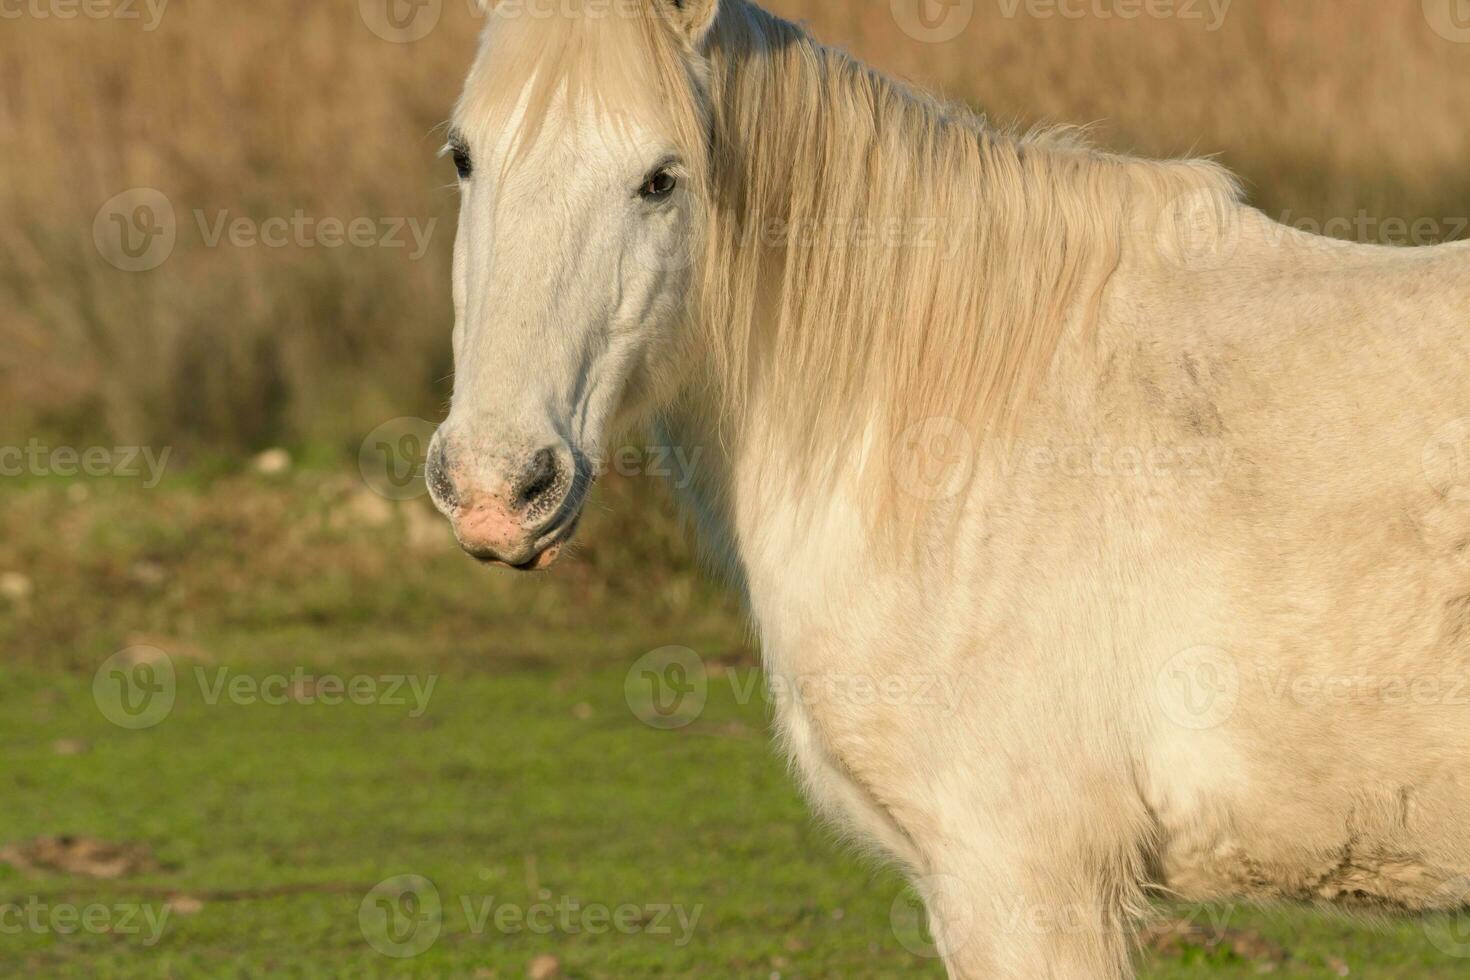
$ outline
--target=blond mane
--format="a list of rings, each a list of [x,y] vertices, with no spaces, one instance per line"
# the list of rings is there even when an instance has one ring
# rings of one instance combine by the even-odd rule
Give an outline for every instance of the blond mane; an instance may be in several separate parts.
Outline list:
[[[725,5],[712,42],[714,233],[705,250],[700,321],[709,331],[732,412],[748,407],[752,384],[772,369],[788,380],[779,406],[764,400],[761,412],[780,411],[813,440],[808,459],[873,425],[889,440],[926,419],[954,420],[978,440],[1009,431],[1047,370],[1061,334],[1075,319],[1092,317],[1136,208],[1162,210],[1182,195],[1202,192],[1232,203],[1238,195],[1229,177],[1209,162],[1161,163],[1117,157],[1092,150],[1074,130],[1043,130],[1020,136],[994,129],[971,111],[924,96],[808,36],[802,29],[738,0]]]

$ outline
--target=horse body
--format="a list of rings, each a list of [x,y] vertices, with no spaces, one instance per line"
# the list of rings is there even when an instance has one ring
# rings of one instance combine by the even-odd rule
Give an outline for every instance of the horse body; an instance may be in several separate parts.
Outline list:
[[[694,289],[688,323],[662,322],[641,349],[616,312],[586,335],[577,392],[616,372],[586,368],[599,350],[618,349],[623,391],[605,386],[551,425],[584,452],[622,419],[653,419],[668,444],[709,447],[686,497],[704,538],[744,590],[775,696],[778,729],[813,804],[860,840],[901,864],[923,895],[952,976],[1089,978],[1130,976],[1128,923],[1153,897],[1295,899],[1394,911],[1453,908],[1470,902],[1466,708],[1470,701],[1470,468],[1458,455],[1470,442],[1470,252],[1458,246],[1403,251],[1330,242],[1280,227],[1239,202],[1228,180],[1208,166],[1119,160],[1057,138],[994,139],[977,122],[913,100],[746,3],[648,0],[687,58],[688,82],[714,139],[711,184],[687,174],[710,208],[689,204],[688,233],[721,258],[690,270],[676,263],[585,309],[665,308],[671,290]],[[721,225],[759,225],[777,158],[833,162],[821,135],[776,125],[764,135],[734,124],[742,111],[810,121],[831,113],[869,162],[914,142],[913,159],[862,186],[820,175],[825,190],[792,192],[781,218],[880,207],[943,158],[945,180],[919,203],[967,232],[961,248],[919,256],[912,241],[862,254],[746,238]],[[493,262],[459,262],[456,399],[443,444],[505,443],[476,411],[476,350],[494,344],[472,280]],[[822,278],[867,259],[880,289],[915,292],[907,322],[870,321]],[[440,505],[462,525],[476,474],[465,450],[443,453]],[[825,302],[831,338],[818,346],[822,310],[800,310],[796,286]],[[662,241],[675,226],[660,198],[644,198]],[[461,229],[491,220],[468,199]],[[848,290],[884,303],[858,275]],[[515,254],[535,252],[523,230]],[[925,296],[949,295],[948,314]]]
[[[1165,882],[1187,895],[1330,900],[1403,911],[1464,903],[1470,848],[1463,816],[1467,793],[1457,774],[1465,762],[1467,649],[1464,624],[1470,531],[1459,422],[1470,405],[1466,376],[1466,251],[1459,247],[1414,252],[1333,245],[1285,231],[1246,212],[1246,242],[1225,269],[1168,282],[1144,276],[1127,317],[1111,325],[1121,363],[1099,408],[1153,421],[1153,439],[1207,438],[1225,447],[1225,467],[1201,487],[1180,487],[1159,501],[1157,531],[1174,542],[1148,591],[1113,598],[1158,617],[1161,596],[1177,595],[1179,621],[1154,635],[1139,624],[1150,667],[1166,670],[1157,658],[1203,642],[1218,648],[1230,700],[1212,717],[1179,720],[1155,730],[1146,802],[1158,817]],[[1133,315],[1146,300],[1170,312],[1147,321]]]
[[[1093,333],[1065,337],[1052,371],[1011,447],[987,446],[944,534],[955,546],[939,563],[914,565],[885,551],[852,488],[865,461],[856,455],[821,497],[783,489],[805,438],[768,412],[769,427],[731,440],[759,448],[709,472],[698,513],[733,499],[732,526],[714,536],[732,541],[778,696],[778,724],[813,802],[928,885],[942,938],[945,900],[960,921],[948,929],[951,966],[963,977],[1110,976],[1126,971],[1124,912],[1144,902],[1146,887],[1196,900],[1293,899],[1398,911],[1453,907],[1470,898],[1470,840],[1466,834],[1467,593],[1470,589],[1470,485],[1436,485],[1424,459],[1438,430],[1469,413],[1463,247],[1408,251],[1331,245],[1284,230],[1241,206],[1242,233],[1225,268],[1203,272],[1159,262],[1148,241],[1114,271]],[[710,418],[675,427],[678,439],[709,440]]]

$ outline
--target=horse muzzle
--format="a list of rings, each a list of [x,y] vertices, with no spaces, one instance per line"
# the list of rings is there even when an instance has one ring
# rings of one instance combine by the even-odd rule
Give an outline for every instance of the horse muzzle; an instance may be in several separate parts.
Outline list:
[[[429,451],[425,479],[436,506],[449,518],[461,548],[481,562],[527,571],[548,569],[557,559],[577,528],[588,483],[574,453],[562,443],[519,452],[475,453],[466,451],[441,430]]]

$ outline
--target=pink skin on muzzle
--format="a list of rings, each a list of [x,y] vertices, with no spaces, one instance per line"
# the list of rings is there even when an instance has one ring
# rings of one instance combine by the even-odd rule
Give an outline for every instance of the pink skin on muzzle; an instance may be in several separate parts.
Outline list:
[[[506,506],[498,495],[483,494],[457,509],[452,519],[457,539],[465,550],[477,555],[515,556],[526,549],[526,530],[516,513]],[[557,543],[549,547],[527,563],[517,564],[499,558],[487,559],[491,564],[534,570],[548,568],[561,553],[562,543]]]
[[[487,466],[473,467],[466,464],[467,455],[454,450],[451,438],[446,438],[441,430],[430,447],[425,478],[435,505],[449,517],[461,547],[482,562],[525,570],[541,570],[553,564],[576,526],[576,517],[555,529],[547,526],[560,512],[574,479],[570,474],[572,464],[565,462],[566,456],[548,447],[534,453],[497,455],[492,473]],[[508,479],[497,471],[512,474]]]
[[[517,517],[497,495],[477,495],[468,505],[462,505],[452,517],[458,540],[471,552],[491,552],[500,555],[516,552],[524,537],[524,531]]]

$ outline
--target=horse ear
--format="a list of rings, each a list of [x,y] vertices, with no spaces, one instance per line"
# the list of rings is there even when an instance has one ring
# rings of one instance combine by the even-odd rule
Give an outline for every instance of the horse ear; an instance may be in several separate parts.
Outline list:
[[[672,21],[685,35],[694,48],[699,49],[715,23],[719,10],[720,0],[655,0],[664,6]]]

